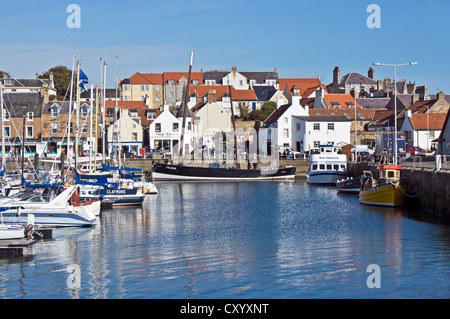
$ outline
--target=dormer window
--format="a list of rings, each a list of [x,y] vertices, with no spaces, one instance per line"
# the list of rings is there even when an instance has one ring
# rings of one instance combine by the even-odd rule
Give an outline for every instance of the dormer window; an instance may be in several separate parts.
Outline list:
[[[52,117],[58,117],[60,111],[60,107],[59,106],[55,104],[56,105],[53,105],[50,109],[50,110]]]
[[[27,112],[26,118],[27,116],[27,121],[33,121],[33,112]]]
[[[173,87],[174,83],[174,80],[169,80],[168,83],[169,87]]]

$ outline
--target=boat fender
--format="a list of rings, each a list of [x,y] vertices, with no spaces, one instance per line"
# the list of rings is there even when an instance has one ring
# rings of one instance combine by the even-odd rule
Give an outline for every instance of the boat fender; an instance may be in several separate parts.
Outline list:
[[[142,193],[145,194],[145,188],[146,187],[142,186]]]
[[[31,224],[29,224],[25,229],[25,237],[31,237],[33,233],[33,228],[35,227]]]

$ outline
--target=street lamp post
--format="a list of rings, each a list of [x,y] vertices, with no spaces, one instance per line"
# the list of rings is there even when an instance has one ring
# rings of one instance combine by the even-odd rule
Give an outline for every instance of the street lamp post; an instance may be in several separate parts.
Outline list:
[[[371,65],[378,66],[393,66],[394,68],[394,113],[395,117],[394,124],[395,131],[394,138],[394,150],[395,148],[394,155],[394,164],[397,165],[397,113],[397,99],[396,78],[396,68],[399,66],[411,65],[415,65],[419,63],[413,62],[401,64],[384,64],[377,62],[375,62]]]

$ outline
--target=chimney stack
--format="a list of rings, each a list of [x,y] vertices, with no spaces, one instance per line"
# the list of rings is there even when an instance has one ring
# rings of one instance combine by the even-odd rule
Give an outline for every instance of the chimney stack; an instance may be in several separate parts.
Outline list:
[[[333,71],[333,82],[334,84],[338,84],[340,81],[340,71],[338,66],[336,66]]]
[[[373,80],[375,80],[375,71],[371,66],[368,71],[368,77],[372,79]]]

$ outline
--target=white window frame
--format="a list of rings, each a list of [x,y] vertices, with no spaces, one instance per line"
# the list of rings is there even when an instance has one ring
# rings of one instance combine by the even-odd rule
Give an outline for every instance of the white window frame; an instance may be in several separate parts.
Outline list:
[[[34,134],[34,127],[32,126],[26,126],[26,138],[33,138]],[[29,130],[31,127],[31,133],[30,135]]]

